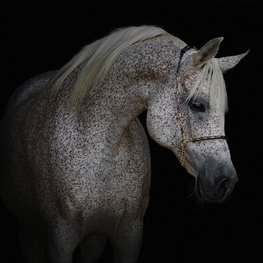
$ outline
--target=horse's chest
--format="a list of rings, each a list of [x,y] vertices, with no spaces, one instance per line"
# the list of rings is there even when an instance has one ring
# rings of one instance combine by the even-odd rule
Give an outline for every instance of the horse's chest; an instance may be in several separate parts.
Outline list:
[[[58,118],[56,126],[52,131],[50,138],[51,142],[47,156],[49,161],[45,163],[48,167],[51,161],[54,165],[52,174],[44,174],[48,169],[43,169],[43,178],[47,178],[50,183],[50,187],[44,191],[51,191],[56,209],[67,218],[81,218],[85,221],[87,220],[97,222],[101,219],[107,219],[117,218],[126,211],[133,213],[138,213],[138,210],[143,210],[142,204],[148,197],[149,184],[148,163],[148,157],[146,153],[146,147],[141,138],[141,133],[135,124],[121,139],[117,145],[107,139],[107,133],[102,133],[103,127],[98,131],[88,127],[87,125],[87,129],[76,128],[76,124],[72,125],[73,121],[72,118],[68,118],[65,125],[65,118]],[[43,153],[41,157],[43,161]]]
[[[60,175],[61,180],[56,180],[56,184],[52,183],[52,187],[55,187],[54,191],[56,194],[56,201],[59,205],[59,210],[67,217],[80,217],[84,220],[90,220],[96,222],[102,220],[106,220],[110,222],[115,218],[117,218],[127,211],[131,213],[137,213],[141,208],[144,199],[148,199],[148,177],[147,179],[145,164],[143,160],[139,161],[134,158],[132,151],[128,152],[129,148],[124,148],[111,155],[101,153],[96,156],[93,151],[92,156],[86,156],[87,151],[80,151],[72,157],[72,153],[68,156],[64,154],[63,160],[64,162],[63,171]],[[55,177],[58,178],[58,173]]]

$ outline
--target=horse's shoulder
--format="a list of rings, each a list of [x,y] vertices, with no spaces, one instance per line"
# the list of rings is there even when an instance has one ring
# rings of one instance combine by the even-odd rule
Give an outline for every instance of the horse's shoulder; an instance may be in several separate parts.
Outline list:
[[[127,145],[130,149],[132,151],[131,154],[136,153],[137,156],[140,153],[144,156],[150,159],[150,151],[148,139],[145,129],[139,118],[135,118],[135,119],[130,125],[126,132],[124,134],[123,140],[123,144],[127,144]]]

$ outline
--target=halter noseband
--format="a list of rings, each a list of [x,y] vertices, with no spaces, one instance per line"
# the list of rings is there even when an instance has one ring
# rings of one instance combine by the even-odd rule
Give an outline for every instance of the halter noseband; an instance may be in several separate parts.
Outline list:
[[[185,167],[186,155],[186,148],[188,143],[193,143],[201,141],[211,140],[215,140],[222,139],[227,140],[227,137],[224,135],[206,136],[199,137],[193,138],[185,138],[185,133],[183,127],[181,127],[182,135],[183,138],[180,144],[179,159],[180,164],[184,167]],[[182,50],[181,48],[180,55],[178,65],[176,73],[176,80],[177,78],[181,64],[181,59],[182,61],[183,56],[187,51],[191,49],[191,47],[189,46],[185,46]],[[176,85],[178,86],[178,81],[176,81]],[[178,102],[178,107],[179,105],[179,100]]]
[[[227,136],[223,135],[219,135],[215,136],[208,136],[198,137],[186,140],[184,138],[180,144],[180,150],[179,161],[182,166],[185,167],[185,163],[186,157],[185,153],[187,144],[188,143],[190,142],[193,143],[201,141],[209,140],[222,139],[227,140]]]

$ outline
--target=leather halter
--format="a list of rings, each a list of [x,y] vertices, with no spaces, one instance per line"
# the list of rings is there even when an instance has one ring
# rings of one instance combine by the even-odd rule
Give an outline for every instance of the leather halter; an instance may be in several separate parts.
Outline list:
[[[227,140],[227,137],[224,135],[203,136],[202,137],[186,138],[185,136],[186,132],[185,134],[183,127],[181,127],[182,136],[183,138],[180,144],[179,158],[178,158],[181,165],[186,168],[185,166],[186,156],[186,148],[188,143],[192,143],[209,140],[216,140],[220,139]],[[185,46],[182,50],[181,48],[180,55],[178,65],[176,73],[176,80],[177,78],[181,64],[181,59],[182,61],[183,56],[188,50],[193,49],[189,46]],[[177,82],[176,84],[178,89],[178,81],[176,81]],[[179,107],[179,102],[178,100],[178,106],[176,107]]]

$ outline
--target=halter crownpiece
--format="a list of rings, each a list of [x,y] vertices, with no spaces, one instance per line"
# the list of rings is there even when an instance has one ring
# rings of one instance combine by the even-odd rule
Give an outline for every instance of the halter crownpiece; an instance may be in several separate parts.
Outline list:
[[[180,53],[179,60],[176,72],[176,77],[178,73],[180,68],[181,62],[182,59],[184,54],[189,50],[193,48],[187,45],[186,47],[185,45],[185,47],[181,49]]]
[[[181,165],[186,168],[185,166],[186,156],[186,148],[188,143],[192,143],[209,140],[218,140],[220,139],[227,140],[227,136],[223,135],[205,136],[198,137],[194,138],[186,138],[185,135],[184,129],[185,128],[181,127],[182,136],[183,138],[180,144],[179,156],[178,158]],[[193,48],[187,45],[180,51],[179,61],[178,63],[177,70],[176,81],[178,75],[181,64],[182,59],[184,55],[188,50],[192,49]],[[178,86],[178,82],[177,80],[176,82],[177,87]],[[176,107],[179,107],[179,102],[178,100],[178,106]],[[178,111],[179,113],[181,112],[179,111]]]

